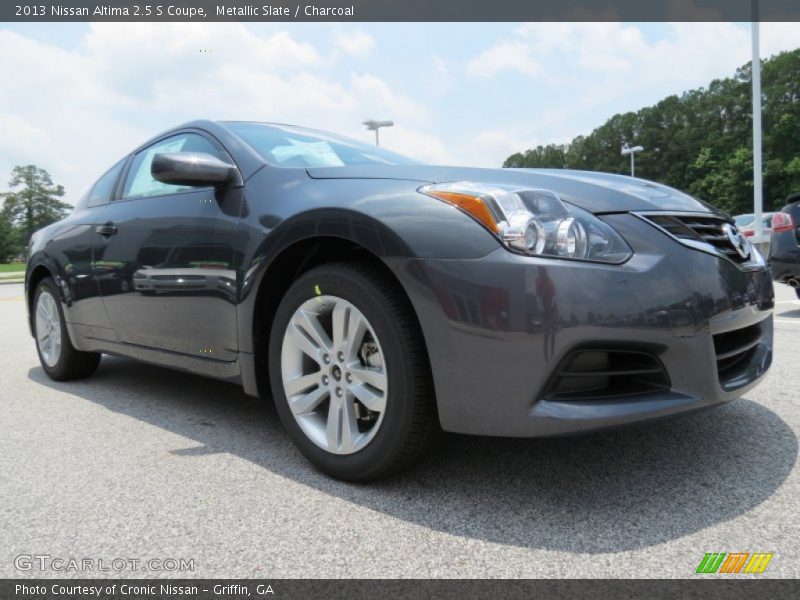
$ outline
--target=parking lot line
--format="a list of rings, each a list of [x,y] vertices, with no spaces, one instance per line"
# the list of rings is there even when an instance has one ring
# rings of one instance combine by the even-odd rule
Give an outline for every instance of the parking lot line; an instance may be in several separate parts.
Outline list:
[[[786,319],[778,318],[774,318],[774,321],[780,323],[796,325],[800,325],[800,320]]]

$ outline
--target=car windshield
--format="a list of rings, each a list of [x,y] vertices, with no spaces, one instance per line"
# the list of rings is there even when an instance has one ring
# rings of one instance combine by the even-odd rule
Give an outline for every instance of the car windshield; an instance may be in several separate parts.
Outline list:
[[[330,133],[291,126],[266,124],[251,122],[225,122],[224,125],[242,139],[271,165],[290,168],[337,167],[352,165],[399,165],[420,164],[416,161],[374,145],[364,143]]]

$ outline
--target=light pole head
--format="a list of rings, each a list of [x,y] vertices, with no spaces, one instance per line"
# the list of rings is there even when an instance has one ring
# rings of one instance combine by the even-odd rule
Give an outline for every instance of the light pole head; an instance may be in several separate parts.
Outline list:
[[[363,122],[367,129],[375,132],[375,141],[376,145],[380,145],[379,140],[379,129],[383,127],[390,127],[394,125],[393,121],[389,120],[381,120],[369,119]]]
[[[621,149],[621,154],[624,156],[631,154],[635,154],[644,150],[643,146],[638,146],[630,147],[626,142]]]
[[[394,122],[390,120],[381,120],[369,119],[362,122],[367,128],[369,130],[374,131],[382,127],[390,127],[394,125]]]

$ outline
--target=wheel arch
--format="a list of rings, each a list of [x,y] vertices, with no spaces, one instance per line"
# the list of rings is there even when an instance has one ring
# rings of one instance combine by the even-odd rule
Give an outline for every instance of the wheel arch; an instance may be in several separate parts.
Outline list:
[[[417,314],[409,295],[399,279],[385,261],[369,248],[348,238],[327,235],[306,238],[295,242],[282,249],[270,262],[261,275],[255,295],[249,332],[253,361],[253,374],[242,373],[244,388],[248,393],[264,397],[270,396],[267,349],[273,321],[279,305],[292,283],[305,272],[319,265],[336,262],[357,262],[369,264],[383,273],[395,286],[412,311],[427,351],[428,345]]]
[[[34,312],[33,303],[38,285],[46,277],[54,277],[54,275],[46,265],[40,263],[30,269],[27,278],[27,284],[25,292],[25,296],[28,318],[29,330],[32,336],[34,332],[33,324]]]

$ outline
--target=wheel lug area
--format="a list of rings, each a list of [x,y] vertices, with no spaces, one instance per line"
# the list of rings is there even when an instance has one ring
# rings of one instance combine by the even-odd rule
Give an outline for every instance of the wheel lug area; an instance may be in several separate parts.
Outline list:
[[[337,387],[335,391],[335,395],[340,398],[342,397],[343,393],[342,389],[338,387]]]
[[[345,374],[345,379],[346,383],[351,384],[352,384],[353,380],[352,376],[349,372]]]
[[[324,355],[323,353],[322,359],[325,364],[330,364],[331,358],[329,354],[325,353]]]
[[[340,350],[337,354],[337,358],[338,362],[343,363],[345,359],[345,356],[343,352],[341,351]]]
[[[329,379],[327,375],[323,375],[322,378],[322,384],[326,386],[329,384]]]

